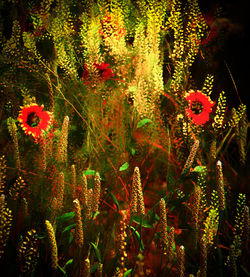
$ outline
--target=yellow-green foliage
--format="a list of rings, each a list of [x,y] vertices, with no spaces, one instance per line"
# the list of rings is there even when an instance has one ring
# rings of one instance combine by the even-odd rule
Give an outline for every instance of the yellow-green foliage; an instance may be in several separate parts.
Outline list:
[[[174,72],[171,79],[170,89],[171,89],[175,92],[176,92],[180,91],[183,85],[184,75],[185,72],[184,63],[182,60],[178,60],[175,65]]]
[[[20,270],[23,273],[30,273],[34,271],[37,261],[39,255],[38,250],[38,241],[37,234],[36,230],[32,229],[28,231],[27,232],[25,238],[21,237],[20,240],[17,250],[18,261]]]
[[[31,11],[30,16],[30,17],[32,21],[35,32],[35,33],[40,31],[43,28],[47,28],[49,24],[50,12],[51,5],[53,2],[53,0],[43,0],[41,3],[40,7],[39,12],[35,11],[36,12]]]
[[[214,119],[214,123],[213,121],[212,126],[213,126],[215,131],[220,131],[218,130],[222,127],[225,115],[226,107],[226,98],[225,93],[226,92],[222,91],[219,96],[216,112]]]
[[[133,44],[135,51],[136,55],[135,62],[135,73],[134,80],[131,81],[134,87],[132,94],[134,101],[134,105],[140,117],[147,117],[152,118],[155,114],[155,106],[158,100],[160,95],[163,91],[163,85],[162,70],[160,66],[160,60],[158,55],[154,53],[148,38],[145,34],[145,27],[143,23],[140,23],[136,30],[135,39]]]
[[[142,188],[141,181],[140,172],[138,167],[135,167],[134,171],[132,184],[131,197],[130,208],[131,214],[133,213],[141,215],[144,215],[145,213],[145,206],[144,201]]]
[[[58,162],[67,162],[67,155],[68,139],[68,135],[69,117],[65,115],[61,130],[60,135],[58,139],[57,148],[57,156]]]
[[[110,10],[109,9],[113,8],[113,9],[118,5],[120,5],[118,4],[124,1],[112,1],[110,4],[109,1],[103,0],[99,0],[97,1],[98,9],[99,11],[101,16],[105,16],[106,12]],[[92,12],[92,9],[88,9],[88,10]]]
[[[38,30],[40,26],[41,28],[42,24],[43,23],[41,18],[39,14],[33,14],[31,13],[30,15],[32,22],[33,25],[35,30]]]
[[[100,175],[97,171],[94,178],[94,183],[92,199],[92,209],[95,214],[97,212],[99,208],[99,204],[101,192],[101,180]]]
[[[0,197],[0,259],[1,259],[4,253],[5,247],[7,243],[9,236],[13,218],[12,213],[12,211],[8,208],[5,200],[5,196],[2,194]]]
[[[136,107],[140,114],[148,117],[152,117],[152,115],[155,111],[155,106],[159,99],[159,98],[163,91],[163,79],[162,60],[160,56],[160,28],[164,21],[164,13],[166,9],[166,5],[161,3],[156,3],[156,1],[149,1],[148,7],[144,6],[144,2],[139,4],[146,9],[146,23],[142,21],[139,23],[136,29],[135,39],[133,45],[136,56],[135,80],[134,81],[136,88],[133,95]],[[140,105],[144,107],[145,111],[141,111],[142,107]]]
[[[40,13],[41,15],[45,15],[49,13],[51,5],[54,1],[55,0],[43,0],[41,3],[41,8]]]
[[[134,105],[140,117],[147,117],[152,118],[154,115],[156,110],[155,108],[160,96],[163,91],[163,77],[162,62],[160,44],[160,29],[164,21],[164,14],[166,10],[166,3],[158,3],[155,1],[149,1],[147,6],[145,0],[137,4],[140,6],[141,11],[146,11],[145,16],[145,20],[140,20],[137,26],[133,45],[133,49],[136,55],[135,60],[135,76],[132,82],[135,88],[132,94],[134,101]]]
[[[28,32],[24,32],[22,33],[22,37],[24,44],[24,45],[28,50],[29,51],[33,54],[35,55],[35,57],[39,60],[41,60],[41,56],[38,52],[36,46],[36,42],[35,42],[33,34]]]
[[[206,241],[207,245],[212,245],[214,241],[214,237],[216,236],[218,227],[219,219],[219,214],[218,209],[211,208],[209,211],[209,213],[204,223],[204,228],[203,239]]]
[[[238,236],[242,237],[242,235],[244,224],[244,213],[246,202],[246,195],[242,193],[239,193],[238,199],[237,201],[236,212],[234,228],[234,235],[240,235]]]
[[[219,199],[218,194],[216,190],[213,190],[212,193],[210,202],[210,206],[209,213],[204,223],[204,231],[202,239],[206,242],[207,245],[212,245],[214,241],[214,237],[216,236],[218,228],[219,220]]]
[[[85,34],[84,24],[81,31],[82,36],[86,39],[84,43],[84,45],[86,49],[86,57],[87,59],[86,64],[88,65],[88,69],[91,70],[94,62],[99,63],[101,62],[100,52],[101,38],[99,31],[100,26],[100,22],[98,17],[92,17],[89,22],[87,31]]]
[[[164,19],[166,11],[167,6],[165,1],[158,2],[160,1],[151,0],[147,6],[146,7],[147,27],[147,36],[151,47],[154,52],[155,50],[158,55],[159,53],[159,35],[161,28],[161,27],[164,23]]]
[[[191,167],[193,163],[195,157],[200,144],[199,140],[195,140],[190,151],[190,153],[185,163],[183,168],[182,173],[186,173]]]
[[[185,65],[190,66],[191,66],[195,58],[198,53],[201,39],[204,35],[207,28],[207,25],[204,18],[203,17],[199,8],[198,3],[196,0],[189,0],[188,3],[187,12],[186,10],[187,16],[187,24],[184,35],[185,37],[184,43],[185,47],[185,53],[187,53],[187,55],[185,61]]]
[[[241,240],[239,236],[235,236],[235,238],[232,244],[231,246],[230,244],[230,250],[229,255],[228,255],[226,260],[225,265],[229,266],[232,273],[232,276],[237,276],[237,267],[236,262],[238,258],[241,254],[240,246],[241,244]]]
[[[73,26],[72,19],[69,7],[65,1],[60,1],[56,9],[57,16],[51,19],[51,23],[48,29],[50,35],[53,39],[55,54],[57,59],[57,65],[62,67],[68,75],[72,77],[72,78],[76,78],[77,76],[76,64],[76,60],[74,48],[72,44],[74,31]]]
[[[187,72],[189,75],[189,69],[198,53],[201,40],[205,33],[207,27],[204,19],[200,11],[197,1],[188,1],[185,12],[185,18],[183,12],[182,1],[177,0],[173,0],[172,2],[170,15],[167,22],[166,27],[173,31],[174,40],[173,42],[173,46],[169,45],[169,56],[173,63],[174,69],[171,78],[170,90],[171,89],[176,92],[180,91],[186,83],[184,82],[186,77]],[[187,23],[184,28],[184,19]]]
[[[228,126],[232,128],[237,126],[239,123],[244,114],[245,114],[246,110],[246,105],[242,104],[240,104],[237,110],[234,107],[232,110],[232,117],[228,123]]]
[[[206,31],[208,27],[200,9],[197,0],[188,0],[188,24],[190,25],[190,29],[187,27],[188,32],[192,32],[189,30],[192,29],[197,32],[197,38],[200,39],[205,35],[205,31]]]
[[[9,81],[7,75],[12,74],[18,69],[25,69],[30,72],[34,71],[34,72],[39,70],[39,66],[33,63],[34,57],[40,58],[39,54],[37,51],[35,43],[33,38],[33,34],[24,32],[22,34],[20,24],[18,20],[14,20],[12,28],[11,36],[9,40],[3,39],[3,49],[1,54],[1,58],[5,61],[5,63],[9,65],[7,71],[3,75],[5,79],[3,77],[3,82],[6,82],[6,86],[10,86],[10,84],[13,84],[13,79]],[[29,51],[25,51],[25,48]],[[23,47],[23,43],[25,47]]]
[[[214,80],[214,76],[210,74],[209,73],[206,77],[206,78],[203,85],[202,92],[208,95],[210,95],[212,91],[213,87]]]
[[[236,128],[237,141],[239,148],[240,160],[243,165],[246,161],[247,143],[248,122],[247,120],[246,112],[246,110],[245,112],[237,127]]]
[[[197,185],[201,188],[200,197],[200,209],[201,211],[204,210],[208,207],[207,202],[207,195],[206,193],[207,189],[207,184],[206,186],[207,180],[207,168],[204,166],[203,166],[201,171],[198,173],[197,180]]]
[[[249,224],[248,219],[246,223],[246,221],[244,217],[245,216],[246,202],[246,195],[242,193],[239,193],[239,194],[236,207],[236,211],[234,227],[233,231],[234,235],[233,241],[230,247],[230,252],[228,256],[227,255],[226,265],[228,265],[233,271],[237,273],[237,268],[236,264],[237,258],[241,255],[242,251],[241,252],[242,244],[242,238],[244,229],[245,227],[247,231],[248,226],[244,226],[244,224]]]
[[[63,208],[63,204],[65,196],[65,188],[64,173],[62,172],[60,172],[57,177],[56,184],[56,195],[58,207],[56,208],[61,209]]]
[[[198,230],[198,226],[200,210],[201,206],[200,204],[201,200],[201,195],[202,191],[200,187],[199,186],[195,186],[194,191],[194,198],[192,214],[192,222],[193,226],[196,231]]]
[[[224,179],[223,174],[222,165],[221,161],[217,161],[216,167],[217,183],[217,189],[219,200],[219,206],[220,210],[224,210],[225,208],[225,198],[224,183]]]
[[[14,144],[15,153],[16,163],[17,168],[20,169],[20,161],[19,148],[17,132],[17,127],[14,119],[10,117],[10,118],[7,119],[7,122],[8,130],[10,134]]]
[[[174,45],[172,49],[172,52],[170,52],[170,57],[173,61],[174,60],[182,58],[184,51],[184,37],[183,22],[181,8],[181,1],[179,0],[173,0],[172,2],[170,15],[167,22],[167,28],[169,28],[173,31],[174,35]]]
[[[73,202],[73,210],[75,213],[75,221],[76,225],[75,236],[75,241],[79,248],[83,246],[84,237],[83,239],[83,227],[82,223],[81,208],[80,203],[78,199],[75,199]]]
[[[4,155],[0,157],[0,195],[2,195],[4,193],[5,187],[6,170],[6,162],[5,157]]]
[[[23,98],[23,106],[24,106],[28,105],[32,103],[36,103],[36,100],[34,96],[31,96],[31,92],[25,87],[21,87],[21,94]]]
[[[211,196],[210,203],[210,207],[214,209],[215,210],[219,210],[219,198],[217,190],[213,190]]]
[[[113,2],[110,8],[111,12],[106,11],[106,12],[105,16],[101,19],[102,21],[102,30],[104,34],[104,37],[105,45],[109,47],[110,54],[112,54],[118,62],[124,61],[128,53],[126,46],[125,37],[124,15],[120,5],[117,5]]]
[[[160,219],[159,221],[161,233],[161,246],[163,253],[165,253],[167,248],[168,248],[168,239],[167,226],[167,222],[166,205],[165,201],[162,197],[159,203],[159,209]]]
[[[81,42],[80,46],[84,51],[84,49],[87,45],[87,36],[89,27],[89,23],[90,19],[88,15],[86,13],[82,13],[79,18],[79,19],[81,22],[80,30],[79,35]]]
[[[138,17],[138,21],[139,20],[142,18],[144,22],[147,22],[148,14],[148,12],[153,11],[153,9],[156,14],[156,18],[157,17],[160,19],[164,17],[166,9],[169,10],[171,9],[171,4],[169,0],[165,1],[147,0],[140,0],[136,1],[139,8],[140,13],[140,17]]]
[[[213,138],[213,139],[210,145],[210,152],[209,150],[210,154],[210,157],[212,161],[215,161],[217,155],[216,150],[217,152],[217,142],[216,138]]]
[[[17,200],[20,194],[25,189],[26,185],[26,184],[23,179],[22,177],[18,177],[18,179],[16,181],[11,187],[9,191],[9,195],[15,200]]]
[[[13,22],[12,31],[10,39],[5,42],[2,52],[9,55],[16,56],[17,54],[16,52],[20,44],[21,32],[21,28],[18,20],[14,20]]]
[[[51,267],[54,269],[56,269],[58,265],[58,251],[56,239],[54,230],[52,225],[49,220],[45,220],[45,224],[48,237],[48,241],[50,249],[51,261]]]

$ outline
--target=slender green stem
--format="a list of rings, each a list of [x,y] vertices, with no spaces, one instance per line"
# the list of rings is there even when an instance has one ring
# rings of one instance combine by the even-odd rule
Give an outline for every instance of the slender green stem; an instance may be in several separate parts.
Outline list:
[[[230,128],[226,135],[223,139],[220,145],[217,149],[216,152],[216,157],[218,154],[221,150],[225,142],[229,136],[232,130],[232,128]]]

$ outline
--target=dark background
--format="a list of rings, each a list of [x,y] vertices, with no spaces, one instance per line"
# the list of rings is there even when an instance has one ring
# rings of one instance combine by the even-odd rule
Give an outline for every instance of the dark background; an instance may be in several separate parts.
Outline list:
[[[220,19],[216,25],[218,32],[218,39],[215,48],[215,53],[213,59],[212,71],[214,71],[216,89],[219,91],[223,89],[226,93],[227,98],[231,107],[235,107],[242,102],[249,107],[250,101],[249,102],[250,86],[250,39],[249,35],[250,8],[249,1],[247,0],[232,1],[228,0],[214,1],[205,1],[200,0],[199,3],[201,10],[206,14],[214,16],[214,15],[219,14]],[[237,89],[238,95],[232,80],[233,77]],[[232,77],[230,75],[228,68],[231,70]],[[249,110],[248,113],[248,120],[249,118]]]

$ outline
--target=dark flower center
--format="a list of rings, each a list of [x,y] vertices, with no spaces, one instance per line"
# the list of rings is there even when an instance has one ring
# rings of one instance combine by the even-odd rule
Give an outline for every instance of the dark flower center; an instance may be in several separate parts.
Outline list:
[[[37,127],[40,121],[40,119],[35,112],[33,112],[29,114],[27,118],[27,124],[31,127]]]
[[[102,77],[105,73],[106,69],[104,69],[100,68],[99,70],[98,68],[98,74]]]
[[[202,112],[203,108],[203,106],[201,102],[199,101],[193,101],[191,104],[191,110],[192,110],[194,114],[200,114]]]

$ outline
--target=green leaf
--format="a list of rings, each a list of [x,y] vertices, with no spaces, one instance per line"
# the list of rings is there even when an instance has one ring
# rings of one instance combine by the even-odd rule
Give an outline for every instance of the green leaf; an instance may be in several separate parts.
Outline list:
[[[119,171],[123,171],[129,168],[129,163],[127,162],[123,164],[119,169]]]
[[[67,233],[69,234],[68,243],[70,246],[73,241],[73,236],[72,232]]]
[[[99,263],[101,263],[101,256],[99,250],[95,244],[91,242],[90,243],[92,246],[94,250]]]
[[[97,263],[96,263],[92,266],[91,267],[90,272],[91,274],[95,272],[97,269],[99,264]]]
[[[204,172],[204,171],[206,167],[204,166],[196,166],[193,170],[192,172],[195,172],[200,173]]]
[[[96,173],[96,171],[91,169],[88,169],[84,171],[83,172],[84,175],[89,175],[94,176]]]
[[[65,270],[63,269],[65,268],[63,268],[58,265],[57,268],[62,272],[63,276],[67,276],[67,274]]]
[[[125,277],[129,276],[129,275],[132,271],[132,269],[130,269],[126,271],[123,275],[123,277]]]
[[[98,216],[100,212],[98,211],[94,214],[93,215],[93,220]]]
[[[140,246],[140,250],[143,251],[144,251],[144,245],[139,233],[133,226],[129,226],[129,227],[133,232],[133,233],[137,239],[138,242]]]
[[[69,231],[77,226],[76,225],[75,223],[73,224],[72,224],[64,228],[65,229],[61,232],[63,233]]]
[[[137,128],[139,128],[143,126],[148,123],[152,123],[152,120],[147,118],[143,119],[140,121],[139,122],[137,125]]]
[[[131,148],[131,154],[134,155],[135,155],[135,149],[133,148]]]
[[[152,228],[154,227],[152,223],[144,218],[141,217],[136,215],[133,215],[132,218],[133,221],[138,224],[141,224],[142,227],[147,228]]]
[[[173,211],[176,207],[173,205],[170,209],[170,211]]]
[[[74,218],[75,214],[75,212],[68,212],[70,213],[66,213],[59,217],[57,217],[57,220],[60,221],[66,221],[71,219]]]
[[[174,241],[173,243],[172,250],[175,251],[176,250],[176,246]]]
[[[65,268],[73,263],[73,259],[69,259],[71,260],[68,260],[65,264],[63,268],[65,271]]]
[[[114,202],[117,208],[117,211],[119,211],[119,202],[118,201],[112,192],[108,189],[107,188],[107,192],[110,196]]]

